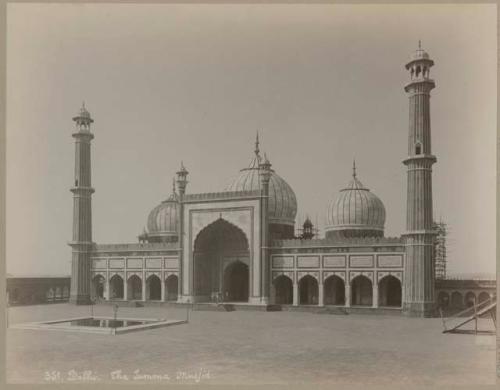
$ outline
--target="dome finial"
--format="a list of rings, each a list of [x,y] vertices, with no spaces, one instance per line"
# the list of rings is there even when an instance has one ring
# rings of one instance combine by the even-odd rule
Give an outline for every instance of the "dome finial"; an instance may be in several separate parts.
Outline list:
[[[176,192],[176,185],[175,181],[176,181],[175,177],[173,177],[172,182],[173,185],[172,190],[173,192],[171,193],[175,194]]]
[[[259,147],[259,136],[258,129],[256,133],[255,149],[254,151],[257,156],[258,156],[260,152]]]
[[[353,175],[352,173],[353,178],[356,178],[356,168],[355,159],[353,159]]]
[[[418,48],[421,49],[421,41],[419,38],[418,44]]]

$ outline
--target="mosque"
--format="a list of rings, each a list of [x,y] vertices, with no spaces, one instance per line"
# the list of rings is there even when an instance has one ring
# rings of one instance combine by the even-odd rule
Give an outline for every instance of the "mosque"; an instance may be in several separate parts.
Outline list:
[[[272,167],[270,160],[260,152],[258,137],[249,163],[224,191],[213,193],[188,193],[188,171],[181,162],[169,197],[154,207],[147,217],[146,227],[135,243],[113,244],[97,244],[92,241],[91,197],[94,190],[91,185],[91,115],[84,106],[75,117],[75,181],[72,189],[74,201],[70,302],[87,305],[94,298],[129,301],[169,301],[179,303],[212,303],[229,302],[244,306],[263,308],[279,305],[286,307],[336,306],[349,310],[368,308],[372,310],[398,310],[410,316],[428,317],[435,314],[436,300],[433,249],[434,241],[432,193],[432,166],[437,160],[431,152],[430,91],[436,86],[429,73],[434,63],[420,45],[406,66],[410,81],[403,87],[409,96],[409,127],[407,156],[403,163],[407,168],[407,204],[406,229],[399,238],[384,237],[386,212],[383,202],[361,182],[353,165],[352,179],[325,208],[327,224],[324,238],[316,238],[313,224],[307,219],[299,237],[295,236],[297,201],[293,189]]]

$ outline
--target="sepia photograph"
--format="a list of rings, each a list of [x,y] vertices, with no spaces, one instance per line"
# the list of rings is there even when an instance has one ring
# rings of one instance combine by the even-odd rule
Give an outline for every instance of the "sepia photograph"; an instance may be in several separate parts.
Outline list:
[[[496,191],[497,177],[497,4],[260,4],[12,3],[6,5],[6,113],[5,378],[8,385],[190,385],[325,386],[452,386],[496,385],[500,367],[497,363]]]

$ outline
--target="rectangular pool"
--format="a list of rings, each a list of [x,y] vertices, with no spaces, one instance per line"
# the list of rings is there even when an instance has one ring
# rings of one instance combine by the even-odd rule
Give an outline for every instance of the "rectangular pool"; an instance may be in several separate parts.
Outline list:
[[[116,320],[112,319],[92,318],[83,318],[79,319],[67,321],[55,322],[50,323],[55,325],[72,326],[84,326],[88,327],[111,328],[127,327],[129,326],[142,325],[150,323],[154,323],[156,321],[136,320],[122,320],[118,319]]]
[[[81,317],[77,318],[71,318],[40,322],[36,322],[13,324],[8,328],[19,329],[32,329],[53,330],[91,333],[110,334],[115,335],[135,331],[145,330],[174,325],[187,323],[187,320],[179,320],[130,318],[94,317]]]

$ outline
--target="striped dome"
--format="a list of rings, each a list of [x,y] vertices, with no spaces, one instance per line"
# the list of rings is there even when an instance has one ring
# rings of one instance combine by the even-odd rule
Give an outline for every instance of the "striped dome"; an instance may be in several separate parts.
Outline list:
[[[383,236],[385,220],[385,208],[381,200],[361,183],[357,178],[354,170],[352,179],[347,188],[342,189],[339,196],[329,204],[327,215],[327,221],[326,232],[331,234],[339,233],[342,235],[357,235],[356,231],[361,235],[372,235]],[[344,233],[350,232],[350,234],[341,234]]]
[[[180,214],[178,197],[174,190],[172,195],[153,209],[148,216],[147,225],[147,235],[150,237],[173,237],[178,236],[179,212]]]
[[[272,170],[269,185],[269,223],[294,226],[297,212],[297,200],[294,192],[288,183]],[[247,168],[241,169],[239,175],[226,187],[225,191],[239,191],[260,190],[259,165],[262,159],[259,152],[257,140],[256,146],[255,155]]]

